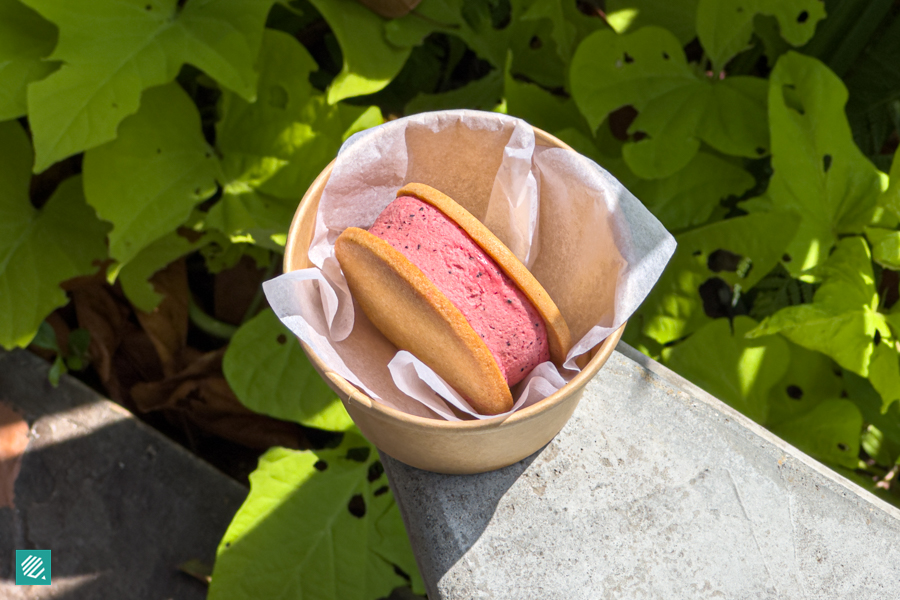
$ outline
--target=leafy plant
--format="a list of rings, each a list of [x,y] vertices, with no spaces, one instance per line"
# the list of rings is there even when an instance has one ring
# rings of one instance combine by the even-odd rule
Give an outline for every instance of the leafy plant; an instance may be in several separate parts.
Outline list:
[[[900,10],[892,0],[674,0],[424,0],[406,16],[388,20],[353,0],[99,0],[77,10],[62,0],[0,0],[0,346],[31,346],[55,359],[54,374],[91,364],[115,396],[123,387],[112,355],[135,320],[146,329],[149,342],[166,357],[153,381],[131,386],[136,407],[145,406],[148,390],[213,370],[210,388],[237,396],[246,407],[307,431],[311,449],[271,449],[251,477],[251,493],[220,545],[210,597],[332,597],[377,598],[404,584],[422,591],[397,512],[372,448],[358,436],[342,407],[305,358],[298,343],[265,306],[257,288],[224,323],[204,290],[218,277],[244,268],[259,278],[277,274],[286,234],[299,197],[349,136],[393,116],[446,108],[475,108],[517,115],[559,137],[612,172],[676,235],[680,246],[659,283],[631,320],[625,339],[872,491],[899,502],[894,479],[900,454],[900,229],[900,161],[896,154],[900,124]],[[206,353],[182,351],[187,336]],[[80,333],[56,339],[66,323]],[[185,325],[172,326],[164,316],[179,315]]]

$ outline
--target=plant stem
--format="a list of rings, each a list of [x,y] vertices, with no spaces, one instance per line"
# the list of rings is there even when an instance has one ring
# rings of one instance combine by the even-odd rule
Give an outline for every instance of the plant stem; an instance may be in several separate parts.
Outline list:
[[[189,318],[192,324],[202,331],[210,335],[223,339],[231,339],[238,327],[218,320],[207,314],[191,298],[189,306]]]

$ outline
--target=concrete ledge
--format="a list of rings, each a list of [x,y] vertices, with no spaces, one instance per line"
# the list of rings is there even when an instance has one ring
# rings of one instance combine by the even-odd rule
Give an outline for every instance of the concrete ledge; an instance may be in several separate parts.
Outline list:
[[[563,431],[538,453],[503,470],[475,476],[445,476],[421,471],[383,456],[385,468],[404,517],[431,600],[485,598],[595,599],[600,598],[897,598],[896,582],[900,576],[900,511],[844,479],[690,383],[622,343],[587,389],[580,405]]]
[[[206,586],[178,571],[178,566],[193,558],[212,566],[218,542],[248,490],[139,421],[121,407],[101,397],[75,379],[64,375],[57,389],[47,382],[47,364],[23,350],[9,353],[0,352],[0,400],[22,412],[30,426],[28,447],[15,486],[15,509],[0,508],[0,599],[55,598],[95,600],[133,598],[205,599]],[[50,549],[52,553],[52,586],[15,586],[14,558],[16,549]]]

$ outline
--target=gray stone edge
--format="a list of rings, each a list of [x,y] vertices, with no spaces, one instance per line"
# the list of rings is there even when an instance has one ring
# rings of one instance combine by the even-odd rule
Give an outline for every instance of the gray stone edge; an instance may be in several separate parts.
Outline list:
[[[102,403],[106,409],[116,414],[119,419],[131,419],[136,426],[170,447],[200,468],[214,473],[245,494],[248,492],[248,488],[191,452],[180,444],[166,436],[143,421],[136,415],[117,403],[107,398],[75,377],[67,373],[61,376],[59,382],[59,388],[67,387],[73,389],[79,396],[92,398],[94,402]],[[41,372],[43,377],[47,377],[50,367],[44,360],[24,349],[17,349],[10,351],[4,351],[0,348],[0,362],[17,362],[21,365],[27,365]],[[29,440],[35,420],[31,414],[23,415],[29,426]]]
[[[876,507],[894,519],[900,519],[900,509],[881,499],[774,434],[764,427],[707,392],[698,386],[620,340],[615,350],[622,355],[666,382],[674,388],[687,394],[728,418],[768,443],[778,448],[788,455],[797,460],[844,491]]]

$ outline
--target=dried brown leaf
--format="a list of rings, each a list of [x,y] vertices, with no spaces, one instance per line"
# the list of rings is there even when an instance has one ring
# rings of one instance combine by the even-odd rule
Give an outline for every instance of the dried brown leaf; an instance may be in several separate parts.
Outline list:
[[[174,262],[155,274],[150,280],[156,292],[163,295],[161,302],[152,312],[134,311],[137,319],[151,341],[157,353],[165,375],[174,375],[179,369],[178,359],[186,346],[189,322],[188,314],[189,308],[189,292],[185,262],[183,259]]]
[[[242,405],[231,390],[221,371],[221,361],[224,354],[224,349],[199,356],[180,372],[161,381],[140,383],[132,387],[131,396],[140,410],[146,412],[161,410],[174,411],[182,414],[202,430],[249,447],[262,449],[277,445],[294,448],[299,447],[304,436],[300,427],[296,424],[277,420],[254,413]]]

